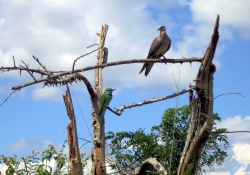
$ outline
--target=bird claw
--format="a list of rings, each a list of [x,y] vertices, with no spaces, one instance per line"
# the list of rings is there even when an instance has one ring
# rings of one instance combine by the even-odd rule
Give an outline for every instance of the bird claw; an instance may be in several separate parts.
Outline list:
[[[164,55],[163,57],[162,55],[163,59],[159,58],[162,63],[162,61],[165,62],[166,65],[167,63],[166,64],[167,58],[166,59]]]

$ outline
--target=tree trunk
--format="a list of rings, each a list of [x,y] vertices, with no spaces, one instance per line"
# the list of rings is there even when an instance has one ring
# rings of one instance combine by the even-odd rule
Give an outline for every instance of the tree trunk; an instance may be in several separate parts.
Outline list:
[[[100,105],[102,90],[102,68],[100,68],[95,70],[95,83],[94,88],[96,92],[97,96],[97,98],[92,100],[93,105],[92,110],[93,121],[94,131],[94,150],[92,154],[92,163],[91,174],[94,175],[106,175],[105,154],[105,134],[104,119],[104,115],[102,118],[99,114],[100,110]],[[103,54],[103,49],[108,29],[108,25],[103,26],[105,27],[102,26],[102,32],[96,34],[100,37],[99,48],[97,59],[97,65],[98,65],[102,64]]]
[[[66,95],[63,95],[63,97],[69,118],[71,121],[67,128],[68,132],[68,136],[69,154],[69,158],[71,163],[72,173],[75,175],[83,175],[83,171],[80,154],[79,150],[78,139],[77,131],[76,122],[73,105],[72,102],[71,95],[69,89],[67,84],[67,86]]]
[[[178,171],[178,175],[191,175],[195,174],[200,156],[201,152],[205,145],[211,132],[213,125],[213,121],[212,117],[213,115],[213,75],[216,70],[215,66],[212,62],[215,52],[218,40],[219,40],[219,34],[218,30],[219,26],[219,16],[218,14],[216,21],[213,34],[209,45],[205,54],[198,73],[196,80],[196,96],[195,98],[191,92],[190,95],[190,106],[191,126],[189,134],[188,134],[185,146],[183,152]]]

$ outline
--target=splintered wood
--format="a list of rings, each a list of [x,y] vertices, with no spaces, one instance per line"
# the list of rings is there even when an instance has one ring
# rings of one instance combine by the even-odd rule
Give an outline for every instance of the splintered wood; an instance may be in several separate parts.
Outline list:
[[[72,173],[75,175],[83,175],[83,171],[82,167],[80,154],[79,150],[78,139],[76,122],[73,105],[72,102],[71,96],[68,85],[67,86],[66,95],[63,95],[64,102],[66,107],[68,116],[71,121],[67,128],[68,134],[69,155],[69,158],[71,163]]]

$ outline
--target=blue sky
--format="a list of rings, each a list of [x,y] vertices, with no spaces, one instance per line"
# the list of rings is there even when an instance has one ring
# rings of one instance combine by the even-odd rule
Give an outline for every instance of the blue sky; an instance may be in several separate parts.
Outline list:
[[[218,126],[227,128],[231,131],[238,130],[250,130],[250,113],[249,109],[250,99],[249,80],[248,75],[250,36],[249,32],[250,28],[249,15],[250,1],[244,0],[219,1],[215,0],[189,0],[121,1],[73,1],[68,0],[42,1],[30,1],[0,0],[0,66],[13,66],[12,55],[14,55],[17,65],[22,64],[21,60],[25,61],[32,68],[40,67],[30,55],[35,55],[49,70],[70,70],[74,59],[80,55],[90,51],[95,48],[86,49],[87,46],[98,43],[96,32],[100,32],[102,24],[109,24],[109,29],[106,41],[106,46],[109,50],[109,62],[139,58],[145,58],[152,41],[158,34],[157,27],[165,24],[168,35],[173,39],[171,48],[166,54],[166,58],[197,57],[202,57],[209,43],[217,13],[220,14],[220,38],[214,60],[217,70],[214,76],[214,96],[226,93],[241,92],[245,97],[234,95],[221,96],[214,101],[214,112],[219,113],[223,120]],[[0,108],[0,153],[9,156],[13,154],[20,156],[30,154],[32,149],[43,151],[50,143],[59,148],[66,138],[66,127],[69,122],[62,97],[65,92],[65,87],[51,87],[42,89],[43,84],[38,84],[23,89],[12,96]],[[162,64],[155,64],[148,77],[139,74],[142,64],[123,65],[103,69],[103,78],[104,88],[109,87],[117,88],[110,106],[113,108],[171,94],[177,91],[177,86],[175,82],[179,82],[179,89],[186,89],[194,80],[199,67],[198,63],[180,65]],[[148,132],[153,125],[158,125],[164,112],[167,108],[176,107],[176,99],[169,100],[126,110],[121,116],[117,116],[110,112],[106,111],[106,131],[135,131],[140,128],[144,128]],[[229,156],[222,167],[216,167],[215,172],[209,174],[245,174],[250,173],[249,166],[250,153],[245,153],[250,149],[249,134],[229,134],[230,143]],[[79,137],[92,140],[84,120],[84,117],[92,134],[90,99],[84,84],[79,83],[69,87],[75,97],[73,102],[78,123],[78,131]],[[27,73],[23,72],[21,78],[19,72],[13,72],[0,73],[0,101],[4,100],[11,92],[10,88],[33,80]],[[77,62],[76,69],[95,64],[96,53],[83,58]],[[177,105],[182,106],[188,103],[188,94],[180,96]],[[82,73],[93,83],[93,70]],[[90,144],[81,151],[89,152],[92,145]]]

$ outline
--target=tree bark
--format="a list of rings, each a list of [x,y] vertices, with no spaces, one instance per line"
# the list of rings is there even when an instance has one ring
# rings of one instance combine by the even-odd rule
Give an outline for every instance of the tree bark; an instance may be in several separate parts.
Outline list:
[[[80,154],[79,150],[78,139],[76,122],[73,105],[72,102],[70,91],[67,84],[67,86],[66,95],[63,95],[64,102],[67,110],[67,113],[71,122],[68,126],[67,128],[68,132],[68,136],[69,154],[69,158],[71,163],[72,173],[75,175],[83,175],[83,171]]]
[[[91,174],[94,175],[106,175],[105,154],[105,136],[104,117],[99,116],[100,108],[100,104],[102,92],[102,68],[99,68],[95,70],[95,83],[94,88],[96,92],[97,96],[97,98],[93,99],[91,99],[93,104],[92,111],[93,120],[94,132],[94,150],[92,154],[92,163]],[[99,48],[97,59],[97,65],[103,64],[102,63],[103,53],[103,49],[108,29],[108,25],[104,25],[106,26],[102,26],[102,30],[101,33],[96,34],[100,37]]]
[[[213,74],[215,73],[216,69],[215,65],[212,62],[215,52],[216,48],[219,38],[219,34],[218,30],[219,26],[219,14],[216,20],[213,34],[209,45],[205,54],[196,78],[196,97],[193,96],[193,94],[190,94],[190,106],[191,126],[183,152],[178,171],[178,175],[191,175],[195,174],[202,149],[203,149],[208,139],[212,129],[213,125],[213,118],[212,120],[213,112]]]

